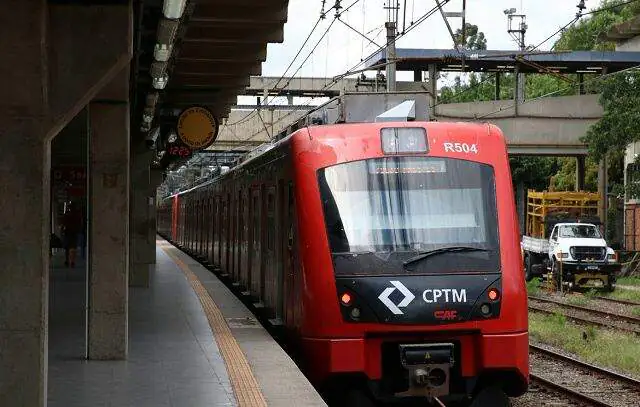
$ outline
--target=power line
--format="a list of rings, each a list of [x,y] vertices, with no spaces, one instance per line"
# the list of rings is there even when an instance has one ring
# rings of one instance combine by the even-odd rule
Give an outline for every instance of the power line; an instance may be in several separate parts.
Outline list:
[[[513,56],[515,57],[519,55],[525,56],[530,54],[534,51],[539,48],[560,32],[564,31],[565,29],[576,22],[580,18],[577,16],[560,28],[541,42],[535,46],[529,49],[527,53],[515,54],[506,54],[503,56]],[[471,91],[475,90],[482,85],[493,79],[497,77],[497,72],[487,77],[473,86],[465,89],[461,92],[455,95],[450,99],[436,103],[432,108],[432,109],[442,104],[450,103],[453,100]],[[592,14],[599,11],[605,11],[603,10],[594,10],[588,14]],[[625,4],[638,1],[640,0],[634,0]],[[495,55],[490,56],[495,58]]]
[[[347,23],[340,18],[338,16],[337,20],[344,24],[347,27],[359,35],[364,39],[368,41],[369,43],[374,45],[378,47],[380,47],[380,45],[375,42],[375,41],[371,39],[365,34],[364,34]]]
[[[388,41],[367,57],[342,74],[335,76],[333,80],[322,87],[318,92],[321,92],[332,86],[345,77],[358,72],[357,68],[367,60],[374,56],[388,45]],[[438,5],[424,14],[417,20],[410,25],[405,32],[397,36],[395,40],[396,41],[406,35],[438,11]],[[319,97],[315,96],[304,105],[298,107],[290,111],[272,124],[278,123],[282,121],[286,118],[306,107],[310,107],[311,102],[312,102]],[[443,0],[440,6],[445,5],[452,0]],[[246,139],[249,140],[260,133],[254,133]],[[237,124],[243,122],[248,116],[248,115],[241,120],[232,124]],[[345,11],[354,5],[359,0],[357,0],[351,5]],[[370,70],[375,67],[369,67],[362,70]],[[390,62],[385,63],[377,66],[383,66]]]
[[[320,22],[328,12],[335,8],[336,12],[334,18],[320,38],[316,43],[307,56],[298,67],[295,72],[291,75],[288,80],[280,89],[283,89],[287,87],[295,76],[301,69],[315,51],[324,37],[326,36],[336,20],[343,14],[347,12],[361,0],[354,0],[351,4],[340,12],[341,7],[339,1],[336,1],[334,5],[323,13],[316,23],[314,28],[305,41],[305,42],[298,52],[295,58],[291,62],[289,66],[285,72],[271,89],[269,89],[269,93],[278,90],[278,85],[285,76],[289,69],[308,41],[316,27],[318,26]],[[243,117],[232,123],[227,124],[230,126],[242,123],[250,119],[250,118],[258,109],[269,105],[269,102],[267,101],[254,109]],[[275,100],[275,95],[274,97],[271,101]]]

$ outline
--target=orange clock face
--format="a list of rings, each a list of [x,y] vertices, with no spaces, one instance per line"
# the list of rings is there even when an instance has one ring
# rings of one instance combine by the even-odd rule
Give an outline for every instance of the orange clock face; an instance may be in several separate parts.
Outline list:
[[[208,147],[214,142],[217,135],[218,129],[217,121],[207,109],[200,107],[192,107],[183,111],[179,117],[177,129],[179,137],[185,145],[194,150],[198,150]]]

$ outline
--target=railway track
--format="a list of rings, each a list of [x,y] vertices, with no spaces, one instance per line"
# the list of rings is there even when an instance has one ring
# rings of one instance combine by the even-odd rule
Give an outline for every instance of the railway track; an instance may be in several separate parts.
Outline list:
[[[531,369],[531,378],[533,382],[560,393],[576,401],[590,406],[617,407],[636,406],[640,397],[640,380],[587,363],[574,358],[531,343],[530,348]]]
[[[640,318],[595,309],[571,304],[564,303],[559,301],[532,296],[529,296],[529,309],[533,311],[548,314],[553,314],[559,311],[568,319],[581,324],[593,325],[617,330],[640,335]]]
[[[601,296],[596,296],[593,298],[600,300],[613,303],[625,305],[636,306],[640,306],[640,302],[633,301],[629,300],[624,300],[607,297]]]

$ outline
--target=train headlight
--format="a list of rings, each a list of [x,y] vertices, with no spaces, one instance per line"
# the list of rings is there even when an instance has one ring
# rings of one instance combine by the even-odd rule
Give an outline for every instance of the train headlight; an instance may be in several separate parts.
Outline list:
[[[382,149],[385,154],[418,153],[428,153],[428,148],[426,134],[426,130],[421,127],[402,127],[400,128],[382,128],[381,133]]]
[[[488,297],[490,301],[497,301],[500,297],[500,292],[495,288],[491,288],[488,292]]]

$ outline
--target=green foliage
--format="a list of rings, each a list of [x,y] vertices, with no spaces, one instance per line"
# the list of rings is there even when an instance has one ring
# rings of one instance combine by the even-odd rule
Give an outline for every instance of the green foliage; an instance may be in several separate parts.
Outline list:
[[[609,10],[593,14],[583,19],[563,32],[561,38],[556,42],[554,46],[556,50],[615,50],[615,44],[602,39],[603,35],[609,31],[613,25],[620,23],[640,13],[640,4],[636,2]],[[599,8],[602,9],[611,7],[615,5],[627,2],[627,0],[603,0]]]
[[[540,278],[533,278],[532,280],[527,282],[526,284],[527,292],[529,295],[535,295],[539,293],[540,289],[540,282],[541,282]]]
[[[585,190],[597,191],[598,162],[604,157],[608,158],[609,184],[614,195],[622,193],[624,176],[623,161],[624,148],[631,142],[640,140],[640,107],[640,72],[632,71],[624,74],[613,75],[603,80],[595,80],[587,75],[583,86],[586,93],[601,93],[600,101],[605,111],[603,118],[590,129],[583,140],[589,147],[590,156],[586,163]],[[640,1],[622,5],[628,0],[602,0],[599,7],[605,11],[588,15],[564,31],[554,46],[554,50],[613,50],[616,44],[603,40],[604,34],[611,30],[612,26],[627,20],[640,13]],[[575,158],[515,157],[510,159],[514,183],[523,182],[527,188],[563,190],[573,190],[575,183]],[[495,74],[470,74],[468,83],[463,83],[459,76],[454,79],[453,85],[441,88],[440,103],[456,103],[495,100]],[[528,74],[525,83],[525,98],[530,99],[548,95],[561,96],[576,94],[578,79],[576,74],[565,75],[565,79],[547,74]],[[487,49],[487,40],[474,24],[466,24],[466,48],[471,49]],[[510,99],[514,96],[515,74],[503,73],[500,77],[500,99]],[[625,188],[628,197],[640,197],[640,173],[636,181]],[[456,37],[460,42],[461,30],[457,30]]]
[[[579,357],[587,362],[610,368],[618,369],[626,373],[635,374],[640,374],[640,343],[635,335],[623,333],[611,330],[600,329],[593,326],[581,326],[567,321],[563,315],[542,315],[534,313],[529,313],[529,334],[531,339],[536,342],[541,342],[566,351]]]
[[[588,305],[590,301],[589,302],[589,298],[586,297],[581,295],[573,295],[568,297],[567,296],[566,302],[573,305],[584,306]]]
[[[525,186],[525,188],[529,188],[537,190],[546,190],[549,186],[549,180],[558,170],[557,159],[551,157],[531,156],[516,156],[509,158],[513,182],[515,186],[522,182]]]
[[[640,118],[640,72],[636,70],[606,77],[603,82],[602,93],[599,100],[604,109],[604,115],[598,122],[591,127],[583,140],[589,145],[589,152],[595,160],[600,160],[610,152],[624,150],[629,143],[640,140],[640,129],[638,125]]]
[[[575,189],[576,171],[577,162],[575,158],[571,157],[564,157],[556,159],[559,169],[550,179],[550,189],[556,191],[569,191]],[[597,191],[598,169],[598,164],[588,156],[585,163],[585,185],[584,190],[589,191]]]
[[[479,31],[478,26],[467,23],[465,25],[465,47],[469,50],[487,50],[487,41],[483,32]],[[454,35],[456,43],[458,44],[462,42],[462,29],[457,29]]]

